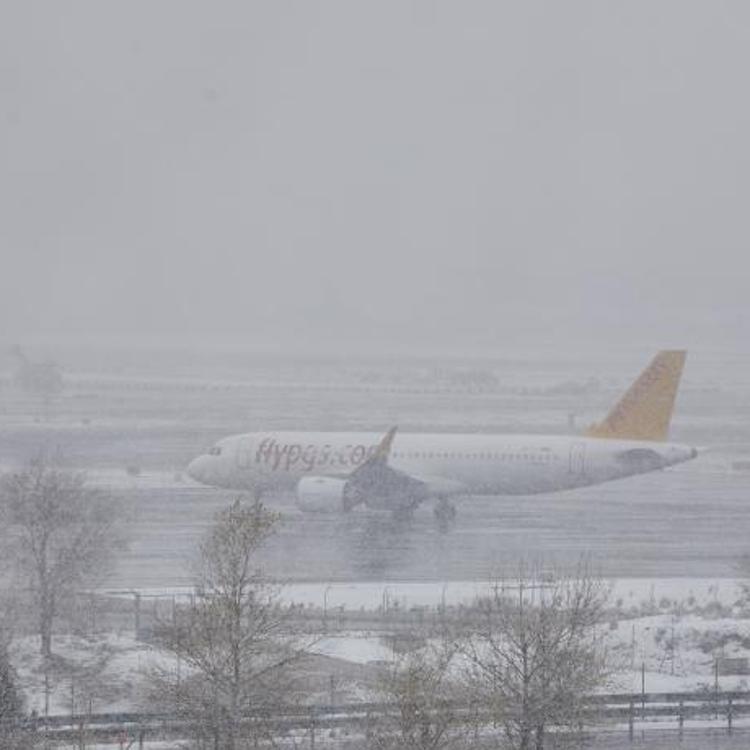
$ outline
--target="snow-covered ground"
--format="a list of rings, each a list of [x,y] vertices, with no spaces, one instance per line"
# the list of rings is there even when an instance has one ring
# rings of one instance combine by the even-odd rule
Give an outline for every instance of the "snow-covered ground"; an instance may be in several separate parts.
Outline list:
[[[708,619],[695,615],[676,617],[672,615],[662,614],[621,621],[607,634],[617,663],[621,667],[605,692],[641,692],[643,676],[645,692],[687,692],[714,687],[716,657],[750,657],[750,620],[738,620],[731,618]],[[322,654],[360,663],[388,660],[393,657],[393,652],[385,639],[363,634],[349,633],[345,635],[324,638],[315,645],[315,650]],[[738,675],[719,675],[720,690],[746,690],[750,688],[750,677]]]
[[[721,658],[750,657],[750,619],[739,619],[732,617],[710,617],[694,614],[659,614],[619,621],[609,635],[615,647],[616,658],[623,668],[615,680],[615,690],[625,692],[641,692],[642,668],[645,668],[645,692],[680,692],[714,688],[716,659]],[[720,690],[748,690],[750,677],[741,675],[718,675],[718,685]]]
[[[408,609],[414,607],[454,606],[471,603],[478,597],[490,593],[495,584],[494,580],[479,581],[458,581],[430,582],[396,581],[289,583],[281,588],[281,601],[334,610],[341,607],[347,610],[374,609],[379,607]],[[705,606],[714,601],[726,606],[732,606],[740,596],[741,580],[733,578],[713,579],[691,578],[623,578],[612,581],[610,600],[621,608],[636,607],[651,603],[655,606],[661,604],[683,602],[689,607]],[[168,587],[146,587],[137,589],[143,596],[187,596],[192,590],[190,586],[172,586]],[[104,587],[104,593],[113,591]]]
[[[716,659],[750,657],[750,616],[738,603],[738,583],[733,580],[710,581],[622,579],[613,585],[611,619],[602,627],[619,673],[606,691],[640,692],[643,678],[646,692],[690,691],[714,687]],[[86,639],[78,636],[57,636],[54,641],[56,657],[52,680],[45,690],[44,675],[36,637],[16,639],[12,649],[12,658],[32,708],[43,714],[47,694],[50,713],[71,714],[71,701],[76,711],[89,709],[88,700],[95,711],[138,710],[141,685],[149,666],[170,664],[171,657],[135,639],[133,632],[124,631]],[[454,582],[450,584],[345,584],[296,586],[284,591],[287,600],[320,607],[324,599],[329,611],[344,605],[348,610],[372,609],[374,618],[385,603],[388,608],[464,604],[487,590],[486,584]],[[377,663],[393,658],[392,646],[387,639],[368,632],[351,631],[319,638],[312,650],[319,654],[359,664]],[[721,674],[717,680],[721,690],[741,690],[750,688],[750,676]]]
[[[132,632],[102,634],[96,637],[86,638],[70,635],[58,635],[53,638],[54,657],[46,684],[42,658],[39,651],[39,638],[31,636],[16,639],[11,646],[11,657],[26,697],[28,710],[44,716],[46,704],[49,714],[64,715],[73,713],[122,711],[135,710],[141,707],[139,686],[150,667],[171,664],[169,656],[137,640]]]

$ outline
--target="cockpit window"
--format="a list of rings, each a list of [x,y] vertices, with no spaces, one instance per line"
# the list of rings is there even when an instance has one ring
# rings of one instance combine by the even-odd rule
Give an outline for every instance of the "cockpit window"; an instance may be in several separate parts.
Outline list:
[[[220,455],[222,450],[220,446],[214,446],[209,449],[208,453],[209,455],[213,455],[215,456]]]

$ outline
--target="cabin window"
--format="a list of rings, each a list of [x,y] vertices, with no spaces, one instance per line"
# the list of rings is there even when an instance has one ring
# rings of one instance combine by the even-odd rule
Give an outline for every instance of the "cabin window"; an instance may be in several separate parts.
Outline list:
[[[214,446],[209,449],[208,454],[214,456],[221,455],[222,450],[220,446]]]

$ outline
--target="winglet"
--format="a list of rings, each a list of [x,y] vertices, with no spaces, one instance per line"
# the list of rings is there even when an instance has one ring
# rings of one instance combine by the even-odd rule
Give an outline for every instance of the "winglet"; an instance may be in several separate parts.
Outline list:
[[[663,441],[667,439],[677,391],[687,352],[680,350],[666,350],[658,353],[649,365],[617,403],[602,422],[591,426],[585,434],[590,437],[655,441]]]
[[[391,447],[393,441],[398,428],[397,426],[393,426],[386,434],[381,441],[371,458],[371,461],[376,462],[387,462],[390,455]]]

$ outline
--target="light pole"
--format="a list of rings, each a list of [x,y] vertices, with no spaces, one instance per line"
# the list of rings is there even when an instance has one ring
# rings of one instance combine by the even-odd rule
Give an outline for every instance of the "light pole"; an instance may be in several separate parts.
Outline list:
[[[324,590],[323,599],[323,626],[324,632],[327,632],[327,599],[329,590],[332,588],[332,585],[328,585]]]
[[[442,585],[441,600],[440,615],[443,633],[443,637],[445,638],[446,632],[446,592],[447,582]]]
[[[383,590],[382,600],[382,604],[383,614],[386,615],[389,608],[389,587],[385,586]]]

